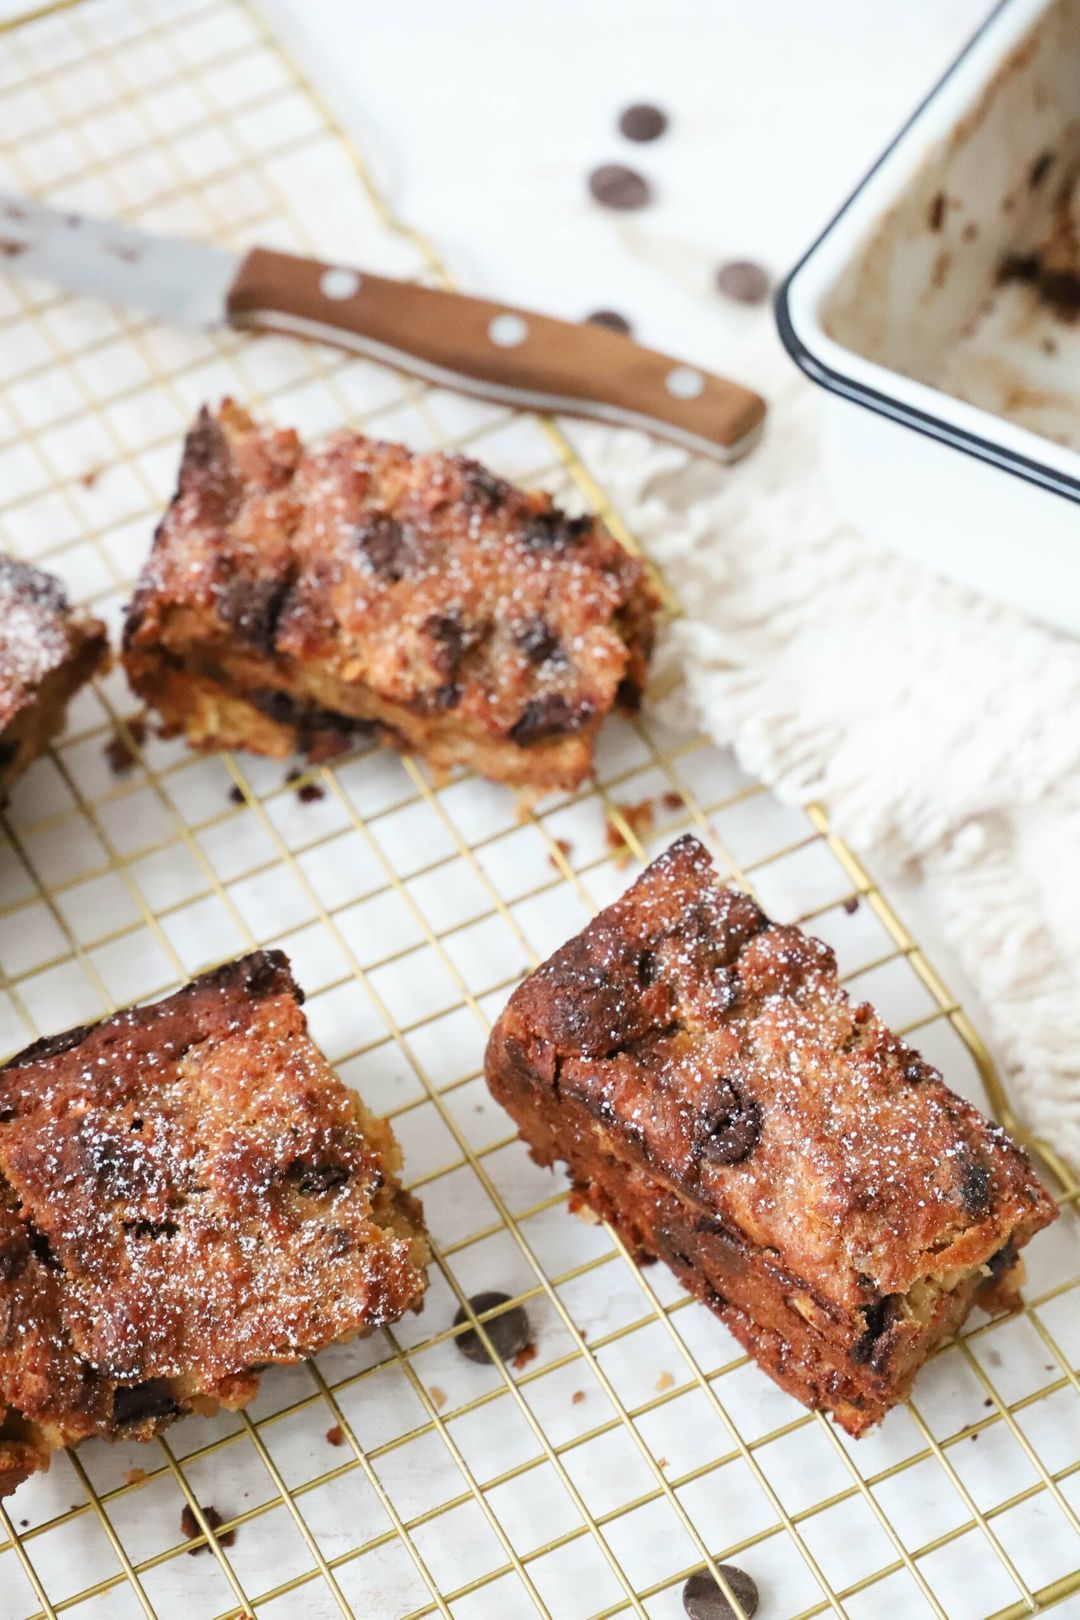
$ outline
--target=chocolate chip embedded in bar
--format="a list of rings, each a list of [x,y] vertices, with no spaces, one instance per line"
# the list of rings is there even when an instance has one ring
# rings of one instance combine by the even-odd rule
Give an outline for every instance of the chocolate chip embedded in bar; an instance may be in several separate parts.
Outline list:
[[[907,1395],[918,1368],[977,1303],[990,1310],[1013,1308],[1023,1270],[1017,1251],[1057,1213],[1021,1148],[945,1085],[942,1076],[839,985],[833,951],[796,928],[773,924],[748,895],[720,884],[704,846],[686,836],[661,855],[626,893],[517,988],[492,1033],[486,1057],[487,1081],[540,1163],[567,1162],[578,1196],[615,1226],[639,1258],[663,1258],[692,1293],[711,1306],[768,1373],[806,1405],[827,1410],[854,1436],[862,1433]]]
[[[366,732],[423,757],[439,773],[463,764],[527,793],[574,788],[590,773],[598,728],[613,708],[633,708],[644,683],[660,600],[645,571],[591,515],[570,516],[539,491],[520,491],[469,459],[438,454],[420,455],[346,431],[319,450],[305,452],[294,434],[263,428],[227,400],[215,415],[204,410],[189,435],[176,496],[159,528],[125,626],[124,661],[130,682],[163,719],[166,735],[182,732],[197,749],[243,748],[281,758],[298,751],[319,762],[352,747]]]

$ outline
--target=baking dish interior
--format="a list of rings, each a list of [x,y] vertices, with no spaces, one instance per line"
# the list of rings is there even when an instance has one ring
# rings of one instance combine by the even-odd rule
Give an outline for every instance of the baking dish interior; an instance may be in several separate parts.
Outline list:
[[[1034,17],[1004,55],[977,97],[949,121],[835,276],[819,306],[822,331],[845,350],[1013,423],[1067,449],[1080,450],[1080,0],[1051,0],[1050,5],[1022,7]]]

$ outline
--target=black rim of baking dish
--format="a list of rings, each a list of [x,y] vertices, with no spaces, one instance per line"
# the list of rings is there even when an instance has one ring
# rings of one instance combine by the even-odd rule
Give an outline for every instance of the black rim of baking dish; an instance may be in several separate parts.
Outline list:
[[[774,301],[774,313],[781,341],[792,359],[812,381],[838,395],[923,434],[1075,502],[1080,502],[1080,478],[1053,468],[960,427],[942,417],[889,396],[824,363],[798,336],[791,317],[789,291],[796,277],[917,120],[1011,1],[1001,0],[917,107],[876,161],[779,286]]]

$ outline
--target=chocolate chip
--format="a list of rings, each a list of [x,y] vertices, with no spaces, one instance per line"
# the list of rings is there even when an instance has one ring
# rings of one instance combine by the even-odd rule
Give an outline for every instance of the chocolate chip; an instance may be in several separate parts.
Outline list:
[[[729,261],[717,270],[715,279],[718,290],[727,297],[737,302],[748,305],[758,305],[764,302],[770,290],[770,277],[763,267],[752,261]]]
[[[971,1157],[964,1161],[961,1171],[960,1198],[966,1210],[974,1216],[984,1215],[989,1208],[991,1179],[989,1171],[985,1165]]]
[[[242,805],[245,803],[245,797],[243,791],[237,784],[233,784],[230,788],[228,797],[233,804]]]
[[[230,1547],[236,1539],[236,1530],[232,1529],[220,1535],[216,1534],[220,1526],[224,1521],[220,1512],[213,1506],[203,1506],[201,1512],[220,1547]],[[195,1540],[202,1537],[204,1533],[190,1505],[185,1504],[181,1513],[180,1524],[183,1535],[189,1540]],[[197,1556],[200,1552],[209,1551],[209,1543],[205,1541],[200,1546],[189,1549],[189,1556]]]
[[[362,559],[373,574],[390,582],[397,582],[404,576],[413,560],[413,545],[407,532],[397,520],[383,514],[374,518],[367,524],[358,528],[355,538],[356,547]]]
[[[139,1384],[116,1386],[113,1399],[113,1421],[117,1426],[136,1425],[170,1419],[179,1415],[180,1409],[172,1394],[169,1384],[166,1379],[154,1379]]]
[[[594,707],[586,700],[572,706],[565,697],[555,693],[547,693],[529,701],[510,732],[511,740],[519,746],[527,746],[555,737],[572,733],[582,728],[593,717]]]
[[[585,317],[586,323],[600,326],[623,335],[630,335],[632,330],[630,323],[625,317],[615,311],[604,309],[599,309]]]
[[[710,1572],[702,1570],[692,1575],[684,1585],[682,1593],[683,1606],[690,1620],[734,1620],[738,1614]],[[735,1566],[724,1564],[717,1566],[735,1597],[743,1616],[748,1620],[757,1610],[759,1599],[757,1586],[750,1576]]]
[[[560,653],[562,649],[558,638],[544,619],[538,616],[521,623],[514,627],[513,638],[516,645],[529,659],[534,665],[540,665]]]
[[[493,1349],[500,1360],[505,1361],[519,1354],[532,1343],[532,1331],[527,1314],[521,1306],[515,1306],[484,1323],[484,1328]],[[481,1364],[489,1364],[492,1358],[476,1330],[470,1327],[453,1340],[460,1353],[468,1359]],[[496,1291],[481,1292],[470,1298],[469,1305],[473,1313],[477,1317],[508,1302],[510,1296]],[[460,1307],[453,1318],[455,1328],[469,1319],[465,1307]]]
[[[511,485],[478,462],[463,458],[459,464],[461,468],[463,482],[462,497],[466,505],[483,507],[490,511],[495,511],[505,504],[512,491]]]
[[[523,546],[530,551],[573,546],[591,532],[594,519],[587,514],[572,518],[555,508],[529,519],[522,529],[520,538]]]
[[[655,952],[650,950],[644,950],[638,959],[637,966],[637,977],[640,984],[647,988],[655,984],[659,978],[659,961]]]
[[[761,1133],[761,1110],[756,1100],[742,1098],[734,1093],[734,1107],[711,1125],[703,1146],[703,1157],[711,1161],[726,1164],[735,1164],[746,1158],[757,1144]]]
[[[314,782],[306,782],[296,789],[296,796],[299,802],[307,804],[321,800],[325,797],[325,789],[321,784]]]
[[[859,896],[855,894],[848,896],[843,902],[843,909],[847,914],[852,915],[859,909]]]
[[[131,739],[131,745],[121,735],[114,735],[105,746],[104,753],[113,774],[122,775],[129,771],[134,765],[136,758],[132,744],[136,749],[144,744],[146,732],[146,722],[141,717],[135,716],[128,721],[127,726]]]
[[[330,1163],[314,1163],[297,1159],[290,1165],[287,1174],[300,1193],[307,1196],[317,1196],[336,1189],[349,1180],[350,1172],[346,1166]]]
[[[1016,1263],[1017,1253],[1014,1240],[1010,1238],[986,1263],[991,1277],[996,1278],[1009,1269]]]
[[[424,622],[423,631],[436,643],[431,655],[433,664],[442,673],[448,676],[456,674],[468,645],[466,633],[460,619],[454,614],[434,614]]]
[[[943,226],[947,204],[947,200],[944,192],[938,191],[932,199],[928,215],[929,228],[934,232],[939,232]]]
[[[457,707],[463,697],[463,688],[458,682],[449,682],[441,685],[436,689],[433,695],[433,703],[436,708],[445,711],[451,710]]]
[[[268,656],[274,653],[277,630],[293,582],[291,571],[286,577],[266,580],[243,577],[234,578],[222,587],[217,604],[219,618],[245,641]]]
[[[28,250],[30,243],[3,237],[0,241],[0,255],[11,258],[17,257]]]
[[[637,171],[621,164],[607,164],[598,167],[589,175],[589,189],[594,200],[605,207],[620,211],[636,210],[646,206],[651,200],[651,189],[645,178]]]
[[[1029,188],[1034,191],[1039,188],[1055,161],[1055,154],[1051,151],[1045,150],[1034,161],[1029,172]]]
[[[619,131],[625,138],[639,143],[652,141],[664,134],[668,126],[668,116],[659,108],[654,105],[642,103],[629,106],[622,113],[618,122]]]

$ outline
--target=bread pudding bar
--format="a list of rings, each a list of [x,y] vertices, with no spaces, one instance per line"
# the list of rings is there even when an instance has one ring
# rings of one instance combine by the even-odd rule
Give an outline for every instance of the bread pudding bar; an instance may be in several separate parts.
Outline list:
[[[420,1208],[395,1179],[401,1159],[390,1129],[341,1084],[309,1037],[299,992],[282,952],[258,952],[202,976],[166,999],[36,1043],[0,1068],[0,1496],[49,1463],[53,1451],[92,1435],[147,1439],[180,1414],[239,1408],[253,1398],[264,1365],[290,1362],[396,1319],[422,1302],[427,1254]]]
[[[626,893],[517,988],[491,1035],[486,1062],[487,1081],[540,1163],[567,1162],[576,1194],[616,1228],[639,1258],[664,1258],[687,1289],[710,1306],[776,1382],[810,1407],[827,1410],[852,1436],[861,1434],[908,1394],[917,1371],[936,1346],[960,1327],[973,1303],[998,1312],[1016,1304],[1023,1245],[1058,1213],[1019,1146],[945,1085],[940,1074],[840,987],[832,949],[795,928],[772,924],[747,894],[720,885],[704,846],[686,836],[661,855]]]
[[[645,570],[592,517],[568,518],[541,492],[522,492],[461,456],[422,455],[351,432],[340,433],[321,449],[304,451],[295,432],[262,428],[227,400],[215,415],[204,409],[187,438],[176,495],[159,529],[128,614],[123,659],[132,685],[166,724],[199,749],[241,748],[280,757],[299,751],[318,762],[344,750],[371,730],[443,771],[459,763],[522,790],[573,789],[589,774],[597,729],[613,707],[638,704],[651,649],[658,598]]]
[[[71,608],[61,582],[50,574],[0,555],[0,803],[12,784],[63,727],[67,705],[73,694],[108,662],[108,647],[104,624]]]

